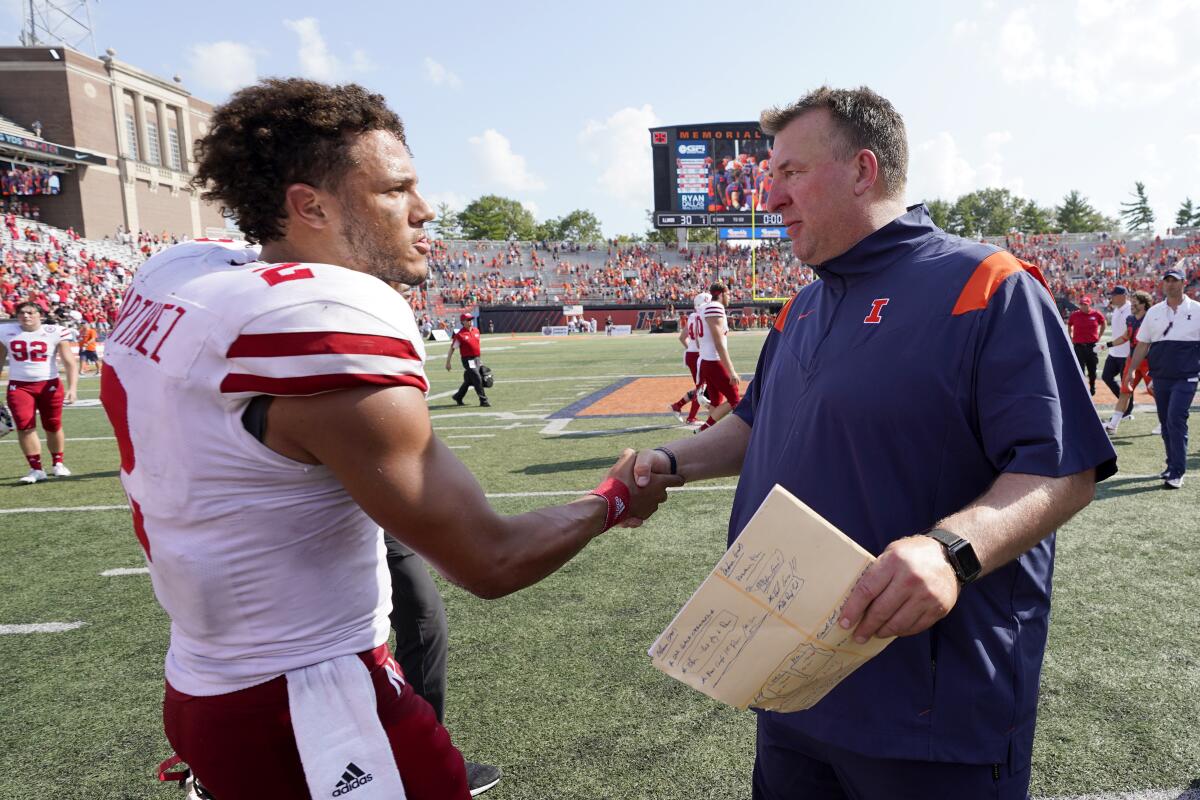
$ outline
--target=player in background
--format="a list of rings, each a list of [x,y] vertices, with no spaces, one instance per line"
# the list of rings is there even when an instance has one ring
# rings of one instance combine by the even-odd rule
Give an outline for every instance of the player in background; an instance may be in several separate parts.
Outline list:
[[[700,380],[698,367],[699,355],[699,339],[704,331],[698,310],[712,299],[708,292],[701,292],[694,298],[694,310],[686,316],[685,321],[678,338],[685,349],[684,363],[695,387],[670,406],[671,410],[680,421],[690,425],[696,423],[701,402],[707,404],[707,399],[703,393],[703,385]],[[690,407],[685,419],[682,410],[684,405],[690,403]]]
[[[84,322],[79,333],[79,347],[80,375],[88,374],[86,365],[90,364],[94,366],[94,374],[98,375],[100,371],[100,366],[98,358],[98,334],[92,322]]]
[[[303,79],[268,79],[239,91],[212,113],[210,130],[197,144],[196,184],[235,215],[249,240],[263,243],[262,250],[200,240],[168,248],[138,268],[107,346],[100,391],[121,452],[121,477],[157,598],[172,619],[163,713],[168,741],[218,800],[350,796],[354,799],[467,800],[469,790],[463,760],[426,700],[416,695],[388,650],[390,595],[383,534],[385,529],[455,583],[482,597],[498,597],[540,581],[614,524],[639,525],[682,479],[632,491],[632,450],[627,450],[595,492],[561,505],[506,518],[493,511],[475,477],[434,434],[426,401],[425,351],[412,310],[384,281],[418,286],[427,278],[431,244],[422,227],[435,216],[419,190],[402,123],[381,98],[354,84],[333,87]],[[164,425],[165,416],[188,419],[189,425]]]
[[[699,338],[700,356],[698,376],[711,405],[709,416],[697,432],[706,430],[731,411],[740,401],[740,381],[728,351],[727,340],[728,326],[724,301],[727,295],[727,288],[719,280],[709,287],[710,300],[699,309],[701,324],[701,334]]]
[[[1148,361],[1143,360],[1132,373],[1127,368],[1123,371],[1118,400],[1112,417],[1104,426],[1109,433],[1116,433],[1122,419],[1131,416],[1134,400],[1134,392],[1138,382],[1142,382],[1148,392],[1153,396],[1153,391]],[[1101,345],[1101,349],[1114,350],[1122,347],[1128,352],[1131,347],[1135,348],[1139,342],[1137,334],[1146,313],[1153,304],[1152,296],[1146,291],[1135,291],[1130,304],[1132,311],[1121,323],[1122,334],[1108,343]]]
[[[30,472],[19,480],[23,484],[32,484],[49,478],[42,462],[41,446],[35,423],[39,414],[53,460],[52,474],[58,478],[72,474],[64,462],[65,434],[62,428],[62,406],[76,402],[78,364],[72,345],[75,339],[74,331],[63,325],[43,323],[42,310],[34,303],[26,300],[17,307],[17,322],[0,325],[0,372],[6,360],[10,360],[7,402],[17,428],[19,445],[30,467]],[[65,370],[66,384],[65,393],[59,375],[58,358],[62,359]]]

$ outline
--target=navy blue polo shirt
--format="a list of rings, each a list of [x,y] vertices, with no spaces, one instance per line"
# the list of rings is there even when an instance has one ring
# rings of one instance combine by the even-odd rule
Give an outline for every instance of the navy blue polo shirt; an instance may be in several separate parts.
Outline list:
[[[1097,467],[1097,481],[1116,472],[1116,457],[1085,388],[1055,305],[1036,270],[994,247],[954,237],[935,227],[923,205],[915,207],[816,270],[820,279],[799,292],[780,315],[761,352],[753,383],[735,411],[752,429],[730,520],[729,541],[734,540],[775,483],[783,486],[876,556],[894,539],[922,532],[981,496],[1002,472],[1061,477]],[[1006,763],[1011,745],[1024,760],[1031,745],[1050,604],[1054,543],[1052,534],[1023,556],[965,588],[951,613],[927,632],[897,639],[808,711],[775,715],[776,721],[819,740],[869,756],[972,763]]]

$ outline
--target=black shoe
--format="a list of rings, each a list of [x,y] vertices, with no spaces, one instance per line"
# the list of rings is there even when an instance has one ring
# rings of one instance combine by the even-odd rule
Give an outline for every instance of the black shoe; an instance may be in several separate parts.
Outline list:
[[[490,402],[486,399],[481,399],[480,402],[480,406],[483,407],[490,407]]]
[[[473,798],[498,784],[501,778],[501,770],[497,767],[490,765],[467,761],[465,762],[468,787]]]
[[[462,406],[464,405],[464,399],[456,396],[455,395],[452,399],[455,401],[457,405]]]

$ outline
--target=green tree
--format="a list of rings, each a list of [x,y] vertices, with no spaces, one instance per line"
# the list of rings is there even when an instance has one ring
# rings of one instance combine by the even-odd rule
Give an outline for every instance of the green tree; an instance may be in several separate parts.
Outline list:
[[[1064,198],[1062,204],[1054,208],[1054,215],[1057,221],[1056,229],[1072,233],[1092,232],[1114,230],[1118,227],[1112,219],[1104,216],[1094,208],[1084,196],[1077,190],[1071,190]]]
[[[939,199],[930,200],[925,203],[927,209],[935,225],[946,231],[949,222],[952,205],[949,201]]]
[[[463,236],[468,239],[504,241],[510,239],[531,240],[536,238],[538,225],[531,212],[515,200],[494,195],[484,195],[468,204],[458,215]]]
[[[586,210],[575,210],[562,217],[549,220],[542,224],[547,240],[581,243],[596,242],[604,239],[600,222],[593,212]]]
[[[632,233],[634,234],[619,234],[616,238],[617,246],[624,247],[645,242],[647,241],[646,236],[642,234]]]
[[[461,238],[462,232],[458,214],[445,202],[438,202],[434,209],[436,216],[432,224],[439,239],[454,239]]]
[[[1029,199],[1022,208],[1017,225],[1018,229],[1027,234],[1036,234],[1047,233],[1055,230],[1056,226],[1053,209],[1041,206]]]
[[[1120,217],[1125,223],[1129,230],[1135,231],[1140,230],[1152,231],[1155,220],[1154,214],[1150,206],[1143,182],[1137,180],[1133,194],[1134,199],[1130,202],[1121,203]]]
[[[1002,235],[1017,227],[1026,201],[1012,194],[1008,189],[998,188],[985,188],[959,197],[950,210],[946,231],[962,236],[985,235]]]
[[[1177,226],[1184,227],[1195,225],[1200,225],[1200,209],[1195,208],[1190,198],[1185,198],[1178,211],[1175,222]]]

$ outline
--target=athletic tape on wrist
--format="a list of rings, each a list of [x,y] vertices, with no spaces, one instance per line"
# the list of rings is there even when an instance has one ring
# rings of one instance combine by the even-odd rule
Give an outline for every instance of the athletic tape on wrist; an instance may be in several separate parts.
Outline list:
[[[605,531],[621,521],[627,515],[631,499],[630,490],[625,483],[615,478],[610,477],[605,480],[588,494],[601,497],[606,500],[608,507],[604,527],[601,532]]]

